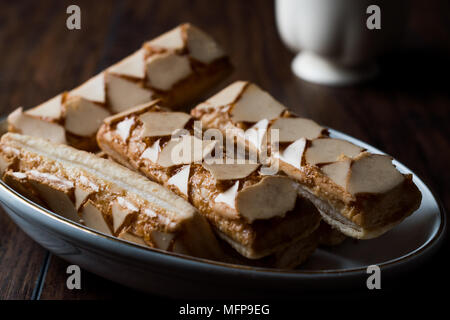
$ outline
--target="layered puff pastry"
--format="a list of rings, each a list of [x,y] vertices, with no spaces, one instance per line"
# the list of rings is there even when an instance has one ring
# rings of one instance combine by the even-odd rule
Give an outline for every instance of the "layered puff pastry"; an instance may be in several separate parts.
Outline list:
[[[392,163],[392,158],[386,155],[374,154],[348,141],[329,137],[328,131],[310,119],[296,117],[270,95],[254,84],[243,81],[237,81],[193,109],[190,115],[200,120],[205,128],[216,128],[230,139],[242,144],[251,152],[255,152],[278,166],[280,170],[295,180],[298,193],[304,197],[311,200],[320,212],[324,221],[347,236],[360,239],[369,239],[379,236],[392,228],[419,208],[421,201],[421,193],[413,182],[411,174],[401,174]]]
[[[8,116],[9,131],[34,136],[42,137],[56,143],[68,144],[79,149],[92,151],[96,149],[95,135],[103,119],[111,115],[158,98],[167,107],[176,108],[183,107],[198,99],[231,72],[231,65],[227,56],[223,50],[211,37],[201,30],[189,24],[182,24],[174,29],[150,41],[144,43],[139,50],[95,76],[71,91],[64,92],[44,103],[26,111],[20,107]]]
[[[146,247],[230,263],[273,268],[294,268],[303,262],[313,253],[319,242],[319,234],[314,232],[261,259],[249,259],[240,255],[226,243],[217,239],[206,219],[189,203],[166,188],[110,160],[60,144],[55,144],[40,138],[11,133],[6,133],[0,141],[0,172],[2,180],[15,190],[36,203],[72,221],[81,223],[102,233]]]
[[[93,154],[75,149],[65,145],[52,143],[44,139],[12,133],[8,133],[2,136],[0,144],[0,167],[2,179],[15,190],[32,200],[75,222],[80,222],[97,231],[148,247],[205,258],[223,260],[223,251],[206,219],[189,203],[169,190],[126,168],[110,160],[97,157]]]
[[[321,218],[314,206],[308,201],[299,197],[293,181],[285,175],[264,175],[259,164],[248,161],[243,163],[232,161],[224,151],[220,158],[216,156],[223,149],[217,148],[218,140],[203,139],[198,135],[203,132],[196,131],[193,119],[187,113],[166,111],[153,102],[105,119],[97,135],[98,143],[103,152],[118,162],[139,172],[170,189],[193,204],[209,221],[218,235],[246,259],[257,259],[284,252],[292,245],[297,243],[296,248],[306,247],[315,248],[318,240],[314,237],[309,237],[319,225]],[[214,154],[214,158],[232,162],[218,163],[208,158]],[[297,252],[293,260],[300,259],[301,255]],[[288,250],[287,256],[293,256]]]

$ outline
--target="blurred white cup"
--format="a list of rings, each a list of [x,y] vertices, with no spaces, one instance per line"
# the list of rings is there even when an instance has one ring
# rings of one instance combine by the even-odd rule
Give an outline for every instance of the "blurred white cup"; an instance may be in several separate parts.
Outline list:
[[[393,48],[400,40],[406,21],[408,5],[406,0],[276,0],[276,20],[278,29],[283,41],[291,50],[298,53],[292,63],[293,72],[302,79],[313,82],[330,85],[344,85],[359,82],[374,76],[377,72],[375,58],[381,54]],[[372,5],[380,7],[380,29],[368,29],[366,20],[373,15],[374,11],[367,12],[367,8]]]

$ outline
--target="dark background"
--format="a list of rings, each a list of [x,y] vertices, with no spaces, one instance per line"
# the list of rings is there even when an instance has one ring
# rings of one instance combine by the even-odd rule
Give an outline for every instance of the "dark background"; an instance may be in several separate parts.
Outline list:
[[[206,1],[0,1],[0,109],[3,116],[19,106],[31,107],[65,90],[73,88],[106,67],[139,48],[142,42],[170,29],[183,22],[190,22],[204,29],[216,38],[230,54],[236,70],[229,82],[238,79],[254,81],[301,116],[312,118],[321,124],[344,132],[387,152],[410,168],[430,186],[441,200],[447,211],[450,207],[450,140],[449,62],[450,58],[450,2],[446,0],[412,1],[412,10],[405,39],[398,50],[380,59],[383,72],[379,78],[366,84],[347,88],[330,88],[307,83],[297,79],[290,71],[290,62],[293,56],[282,44],[275,28],[273,1],[250,0]],[[83,271],[82,290],[66,290],[66,262],[48,253],[19,230],[5,214],[0,214],[0,299],[80,299],[137,298],[141,294],[102,279]],[[350,297],[397,297],[405,295],[434,299],[440,292],[435,290],[448,286],[450,267],[447,261],[448,247],[447,242],[439,253],[417,271],[405,270],[405,275],[390,283],[383,283],[383,290],[376,293],[346,292]],[[77,31],[66,30],[66,7],[71,4],[80,5],[82,14],[82,29]],[[341,296],[328,293],[329,298]],[[322,298],[322,294],[308,296]]]

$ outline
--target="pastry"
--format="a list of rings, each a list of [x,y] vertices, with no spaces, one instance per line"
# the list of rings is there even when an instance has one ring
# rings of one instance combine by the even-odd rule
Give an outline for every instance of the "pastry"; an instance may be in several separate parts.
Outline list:
[[[65,143],[80,149],[93,151],[97,149],[95,134],[103,119],[111,115],[159,98],[161,104],[176,109],[187,105],[203,95],[227,75],[231,70],[230,62],[222,48],[208,35],[199,29],[189,24],[182,24],[176,28],[144,44],[139,50],[93,77],[78,87],[68,92],[64,92],[44,103],[26,111],[19,107],[8,116],[9,131],[46,138],[55,143]]]
[[[259,259],[283,250],[296,241],[309,236],[319,226],[320,216],[310,202],[298,196],[293,181],[285,175],[264,175],[261,170],[261,165],[250,161],[239,163],[228,157],[229,153],[219,148],[221,141],[201,138],[202,130],[195,130],[195,125],[188,114],[180,112],[170,112],[163,110],[154,102],[105,119],[97,134],[98,143],[103,152],[120,163],[142,173],[149,178],[165,186],[192,203],[209,221],[218,235],[242,255],[249,259]],[[226,161],[219,163],[212,161],[217,159]]]
[[[39,205],[46,207],[68,219],[80,223],[105,234],[143,246],[236,264],[264,267],[288,269],[296,267],[307,259],[317,247],[319,240],[317,232],[313,232],[260,259],[249,259],[240,255],[226,242],[216,238],[206,220],[189,203],[165,188],[107,159],[63,145],[57,145],[40,138],[8,133],[3,136],[0,143],[0,173],[3,181],[15,190]]]
[[[224,260],[223,252],[208,222],[196,209],[181,197],[140,175],[110,160],[97,157],[93,154],[60,144],[55,144],[40,138],[11,133],[6,133],[1,139],[0,146],[1,172],[3,180],[17,191],[32,200],[75,222],[80,222],[89,227],[105,234],[148,247],[206,258]]]
[[[329,137],[328,131],[310,119],[296,117],[270,95],[254,84],[243,81],[237,81],[193,109],[191,115],[202,122],[203,127],[219,129],[228,139],[232,139],[245,146],[247,151],[257,153],[261,161],[269,161],[287,175],[297,181],[296,187],[299,194],[313,202],[321,214],[325,222],[349,237],[367,239],[379,236],[392,228],[419,208],[421,201],[421,193],[412,180],[412,174],[402,174],[392,163],[392,158],[386,155],[373,154],[348,141]]]

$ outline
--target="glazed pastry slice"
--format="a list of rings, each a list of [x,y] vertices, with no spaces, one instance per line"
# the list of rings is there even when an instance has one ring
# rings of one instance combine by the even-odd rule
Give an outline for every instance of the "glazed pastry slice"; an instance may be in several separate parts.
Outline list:
[[[260,164],[252,162],[236,163],[233,159],[220,156],[220,160],[231,160],[232,163],[217,163],[209,161],[212,154],[216,155],[221,151],[217,147],[218,140],[202,140],[194,130],[194,123],[187,113],[163,111],[154,103],[106,119],[97,136],[99,147],[112,158],[122,164],[142,173],[149,178],[165,186],[192,203],[210,222],[219,236],[246,258],[257,259],[273,254],[287,247],[299,239],[305,238],[317,228],[321,217],[310,202],[298,197],[293,181],[286,176],[276,175],[263,175]]]
[[[91,154],[60,145],[55,145],[42,139],[9,133],[3,136],[0,145],[0,170],[2,178],[8,185],[31,200],[75,222],[80,222],[93,229],[144,246],[232,263],[272,268],[293,268],[306,260],[318,245],[318,239],[316,231],[305,238],[294,241],[288,246],[261,259],[247,259],[238,254],[226,243],[216,239],[205,219],[188,203],[164,188],[109,160],[101,159]]]
[[[311,120],[297,117],[289,112],[285,107],[256,85],[242,81],[237,81],[192,110],[191,115],[202,122],[204,127],[218,129],[229,139],[233,139],[244,145],[246,149],[259,155],[261,161],[266,158],[288,175],[298,182],[297,187],[299,194],[313,202],[326,222],[336,229],[348,236],[361,239],[374,238],[388,231],[419,208],[422,195],[412,180],[412,175],[400,173],[392,163],[392,158],[384,155],[372,154],[347,141],[328,137],[328,131]]]
[[[144,177],[110,160],[100,158],[92,154],[63,145],[51,143],[43,139],[11,133],[7,133],[2,138],[0,144],[0,158],[3,180],[17,191],[70,220],[81,223],[102,233],[149,247],[206,258],[223,260],[223,253],[207,221],[195,208],[182,198],[156,183],[150,181]]]
[[[184,107],[199,98],[230,73],[231,65],[224,51],[211,37],[191,24],[182,24],[176,28],[150,41],[144,43],[139,50],[90,79],[78,87],[68,92],[64,92],[44,103],[26,111],[20,107],[8,116],[9,131],[45,138],[56,143],[64,143],[85,150],[97,150],[95,135],[103,119],[111,115],[159,98],[166,107],[177,108]]]

